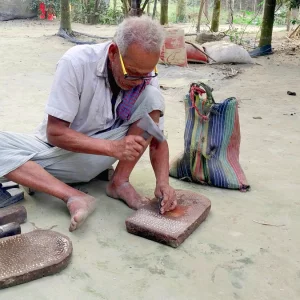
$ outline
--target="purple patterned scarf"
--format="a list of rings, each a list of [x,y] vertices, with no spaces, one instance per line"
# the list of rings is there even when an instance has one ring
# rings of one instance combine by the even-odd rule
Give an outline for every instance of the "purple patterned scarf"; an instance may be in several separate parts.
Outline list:
[[[118,117],[124,121],[128,121],[130,119],[133,107],[138,98],[143,91],[149,83],[150,83],[151,79],[146,79],[143,83],[127,91],[123,91],[123,96],[122,101],[118,107],[117,109],[117,113]]]

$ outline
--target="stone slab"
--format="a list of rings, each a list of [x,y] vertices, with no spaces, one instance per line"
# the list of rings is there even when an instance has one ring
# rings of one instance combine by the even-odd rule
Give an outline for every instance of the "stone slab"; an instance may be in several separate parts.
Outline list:
[[[128,232],[175,248],[184,242],[206,218],[209,213],[211,206],[210,200],[204,196],[190,191],[180,190],[176,190],[178,205],[175,210],[168,212],[163,215],[159,214],[157,201],[153,201],[150,205],[145,206],[137,211],[125,221],[127,230]]]
[[[2,238],[12,236],[19,234],[21,234],[21,229],[20,224],[15,222],[12,222],[7,224],[1,225],[0,226],[0,238]]]
[[[10,206],[5,208],[0,208],[0,225],[9,224],[7,223],[15,222],[21,224],[27,221],[27,212],[24,206]]]
[[[49,230],[35,230],[31,232],[1,239],[0,242],[0,289],[5,288],[27,282],[59,272],[67,266],[70,260],[73,248],[71,240],[67,237],[57,232]]]

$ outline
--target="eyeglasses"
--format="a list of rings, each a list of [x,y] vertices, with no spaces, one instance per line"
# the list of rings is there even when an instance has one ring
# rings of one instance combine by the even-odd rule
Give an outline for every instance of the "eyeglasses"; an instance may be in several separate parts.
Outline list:
[[[124,77],[125,79],[134,81],[137,80],[144,80],[156,77],[158,76],[158,73],[157,66],[155,66],[154,71],[154,75],[142,76],[134,76],[128,75],[128,74],[125,67],[122,56],[119,49],[119,54],[121,65],[123,71]]]

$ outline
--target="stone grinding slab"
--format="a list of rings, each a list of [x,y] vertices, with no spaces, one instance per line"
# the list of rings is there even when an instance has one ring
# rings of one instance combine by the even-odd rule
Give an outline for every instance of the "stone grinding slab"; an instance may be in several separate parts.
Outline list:
[[[139,209],[130,217],[125,220],[127,232],[167,245],[175,248],[182,244],[206,218],[209,213],[211,206],[210,200],[204,196],[190,191],[180,190],[176,190],[178,204],[175,210],[168,212],[163,215],[159,214],[157,201],[154,201],[150,204]]]
[[[10,207],[2,208],[0,210],[0,225],[3,225],[8,223],[15,222],[20,224],[24,223],[27,219],[27,212],[24,206],[8,206]]]
[[[49,230],[35,230],[31,232],[1,239],[0,242],[0,289],[5,288],[38,279],[39,278],[57,273],[64,269],[69,263],[73,249],[71,240],[67,237],[57,232]]]

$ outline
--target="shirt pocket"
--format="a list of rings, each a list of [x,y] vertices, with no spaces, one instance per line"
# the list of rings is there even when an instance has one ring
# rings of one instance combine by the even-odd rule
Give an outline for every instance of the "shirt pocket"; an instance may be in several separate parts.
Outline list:
[[[99,129],[104,129],[110,126],[110,125],[113,121],[113,118],[111,100],[112,95],[108,87],[107,89],[103,83],[103,85],[98,83],[93,97],[91,110],[92,108],[93,112],[93,119],[95,123],[95,126],[100,127],[102,127]]]

